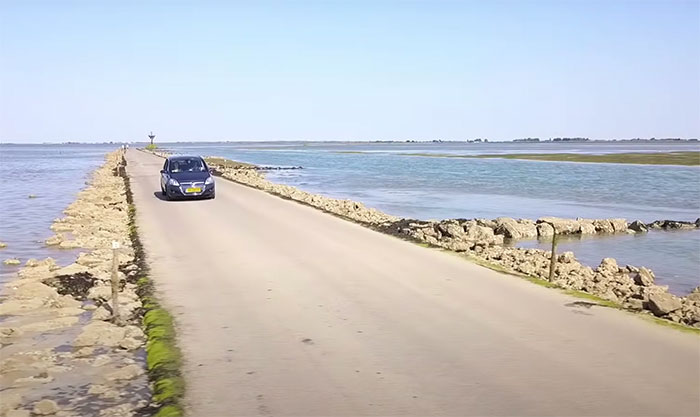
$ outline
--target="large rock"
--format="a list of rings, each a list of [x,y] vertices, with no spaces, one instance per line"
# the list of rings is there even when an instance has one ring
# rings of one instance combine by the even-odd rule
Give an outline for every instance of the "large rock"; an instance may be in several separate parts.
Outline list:
[[[617,233],[620,232],[624,232],[628,229],[628,225],[626,220],[621,218],[616,218],[612,219],[609,219],[610,223],[613,227],[613,231]]]
[[[593,220],[589,219],[584,219],[578,218],[577,220],[579,223],[579,233],[588,235],[589,234],[594,234],[596,233],[596,229],[593,223]]]
[[[454,221],[445,221],[438,224],[438,229],[442,234],[444,236],[455,238],[460,238],[465,234],[464,230],[458,222]]]
[[[699,305],[700,307],[700,286],[694,288],[691,292],[686,298],[687,299]]]
[[[440,246],[453,251],[460,252],[464,252],[469,250],[474,247],[474,242],[470,242],[457,239],[445,239],[440,241]]]
[[[64,240],[63,236],[59,234],[56,235],[51,237],[45,240],[45,244],[49,246],[53,246],[58,245]]]
[[[496,241],[494,232],[492,228],[469,223],[471,224],[465,225],[466,231],[463,238],[477,243],[488,245],[492,245],[497,244]],[[500,242],[502,243],[502,239]]]
[[[112,289],[110,285],[95,285],[88,291],[87,298],[94,300],[107,301],[111,300],[112,294]]]
[[[545,223],[540,223],[535,227],[537,227],[537,231],[539,236],[542,237],[552,237],[554,234],[554,229],[551,224]]]
[[[84,273],[89,271],[89,268],[83,265],[78,264],[74,263],[67,266],[59,269],[54,273],[57,275],[74,275],[80,273]]]
[[[654,284],[654,276],[653,272],[646,268],[642,267],[637,270],[631,273],[631,277],[634,281],[636,285],[648,287]]]
[[[576,260],[573,252],[569,251],[561,253],[558,257],[558,262],[565,263],[571,263],[575,261]]]
[[[526,219],[517,219],[518,229],[521,234],[521,238],[525,239],[532,238],[536,238],[538,235],[536,224],[534,221]]]
[[[101,321],[93,321],[84,327],[82,333],[75,338],[74,345],[77,346],[88,346],[101,345],[110,347],[114,347],[118,346],[125,336],[126,329],[107,322]]]
[[[33,410],[33,414],[42,416],[45,415],[52,415],[58,412],[59,408],[56,402],[52,400],[47,399],[43,399],[35,404]]]
[[[619,273],[619,266],[614,258],[604,258],[596,269],[597,272],[608,275],[615,274]]]
[[[560,235],[563,234],[572,234],[580,232],[580,224],[578,221],[571,219],[566,219],[554,217],[542,217],[537,220],[537,223],[547,223],[553,226],[555,232]]]
[[[475,219],[476,223],[480,226],[488,227],[489,228],[494,229],[498,226],[494,220],[484,219],[478,218],[480,219]]]
[[[519,239],[523,237],[523,236],[520,230],[520,226],[516,220],[511,218],[504,217],[500,217],[495,219],[496,227],[493,231],[497,234],[499,234],[511,239]]]
[[[678,229],[693,229],[697,227],[697,223],[692,223],[683,221],[665,220],[657,220],[647,225],[648,228],[655,229],[675,230]]]
[[[598,233],[614,233],[615,230],[614,227],[610,221],[606,219],[597,219],[593,221],[593,224],[595,228]]]
[[[636,220],[629,224],[628,228],[631,230],[635,231],[637,233],[643,233],[648,231],[648,229],[646,225],[642,222],[638,220]]]
[[[655,315],[659,317],[665,316],[681,308],[682,306],[681,300],[669,293],[654,293],[649,296],[648,305],[650,311]]]

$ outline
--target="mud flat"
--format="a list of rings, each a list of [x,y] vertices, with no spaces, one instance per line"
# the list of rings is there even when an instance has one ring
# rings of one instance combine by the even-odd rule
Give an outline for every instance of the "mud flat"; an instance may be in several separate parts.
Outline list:
[[[566,153],[552,153],[532,154],[528,153],[510,154],[489,154],[467,155],[432,153],[397,153],[403,156],[445,158],[472,158],[493,159],[491,158],[560,162],[603,163],[630,164],[696,166],[700,165],[700,152],[694,151],[679,151],[675,152],[655,152],[592,154]],[[337,153],[369,153],[361,151],[340,151]]]
[[[224,178],[311,206],[389,234],[459,253],[486,266],[526,278],[543,285],[559,288],[585,297],[592,296],[603,304],[646,314],[688,327],[700,328],[700,286],[684,297],[678,297],[668,292],[668,287],[656,285],[654,273],[644,266],[618,265],[614,258],[604,258],[596,269],[582,265],[570,251],[557,255],[553,277],[549,278],[551,251],[503,246],[504,240],[570,234],[643,233],[649,229],[695,229],[700,227],[700,219],[694,223],[668,220],[661,220],[646,224],[638,221],[629,222],[625,219],[567,219],[548,217],[535,220],[506,218],[490,219],[454,219],[438,221],[422,221],[398,218],[350,200],[335,199],[306,192],[291,186],[276,184],[269,181],[257,170],[232,168],[230,164],[216,164],[219,159],[208,161],[217,174]]]
[[[0,310],[0,383],[2,387],[1,416],[45,415],[68,416],[128,416],[151,409],[151,396],[146,370],[144,345],[146,338],[141,325],[143,306],[137,291],[138,269],[130,235],[130,223],[125,181],[118,173],[123,160],[120,150],[107,154],[104,164],[94,172],[89,185],[51,226],[56,235],[46,240],[46,244],[61,248],[80,249],[81,253],[73,264],[60,268],[51,257],[43,260],[30,259],[2,291]],[[113,266],[112,244],[115,240],[121,244],[118,254],[118,300],[119,320],[113,320],[111,282]]]

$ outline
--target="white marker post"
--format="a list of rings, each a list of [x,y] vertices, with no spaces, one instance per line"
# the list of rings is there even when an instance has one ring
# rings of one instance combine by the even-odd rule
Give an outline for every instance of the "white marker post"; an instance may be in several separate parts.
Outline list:
[[[119,254],[120,244],[117,240],[112,242],[113,258],[113,264],[111,280],[112,298],[112,319],[113,323],[118,324],[119,320],[119,304],[118,300],[119,284],[119,279],[118,270],[119,260],[118,258]]]

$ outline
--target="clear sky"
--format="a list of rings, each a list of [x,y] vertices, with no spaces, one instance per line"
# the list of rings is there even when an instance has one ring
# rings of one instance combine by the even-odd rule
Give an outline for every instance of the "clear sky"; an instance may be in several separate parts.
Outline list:
[[[593,138],[670,137],[700,137],[700,1],[515,1],[511,2],[427,1],[415,2],[371,1],[279,2],[89,1],[81,2],[0,0],[0,142],[143,140],[152,129],[160,140],[335,140],[474,139],[507,140],[524,137],[583,136]]]

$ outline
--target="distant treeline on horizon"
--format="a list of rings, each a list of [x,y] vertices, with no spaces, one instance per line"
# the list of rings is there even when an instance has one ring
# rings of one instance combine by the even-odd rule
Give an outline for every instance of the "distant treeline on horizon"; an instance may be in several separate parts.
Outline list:
[[[596,142],[620,142],[618,141],[629,142],[642,141],[646,142],[659,141],[679,141],[696,142],[699,140],[696,138],[685,139],[681,138],[644,138],[622,139],[592,140],[588,138],[581,138],[577,137],[575,138],[553,138],[542,140],[539,138],[529,138],[515,139],[511,142],[587,142],[591,141]]]
[[[288,143],[292,142],[303,143],[538,143],[561,142],[594,142],[598,143],[603,142],[699,142],[699,138],[641,138],[619,139],[593,139],[581,137],[566,137],[560,138],[555,138],[544,139],[536,138],[520,138],[511,140],[493,141],[483,138],[459,140],[445,140],[441,139],[425,140],[337,140],[270,140],[252,141],[248,140],[238,141],[227,140],[219,141],[185,141],[181,140],[175,141],[164,141],[155,143],[168,144],[197,143],[202,144],[231,143]],[[35,142],[25,143],[0,141],[0,145],[74,145],[91,144],[100,145],[123,144],[147,144],[147,141],[122,140],[122,141],[81,142],[77,141],[55,142]]]

